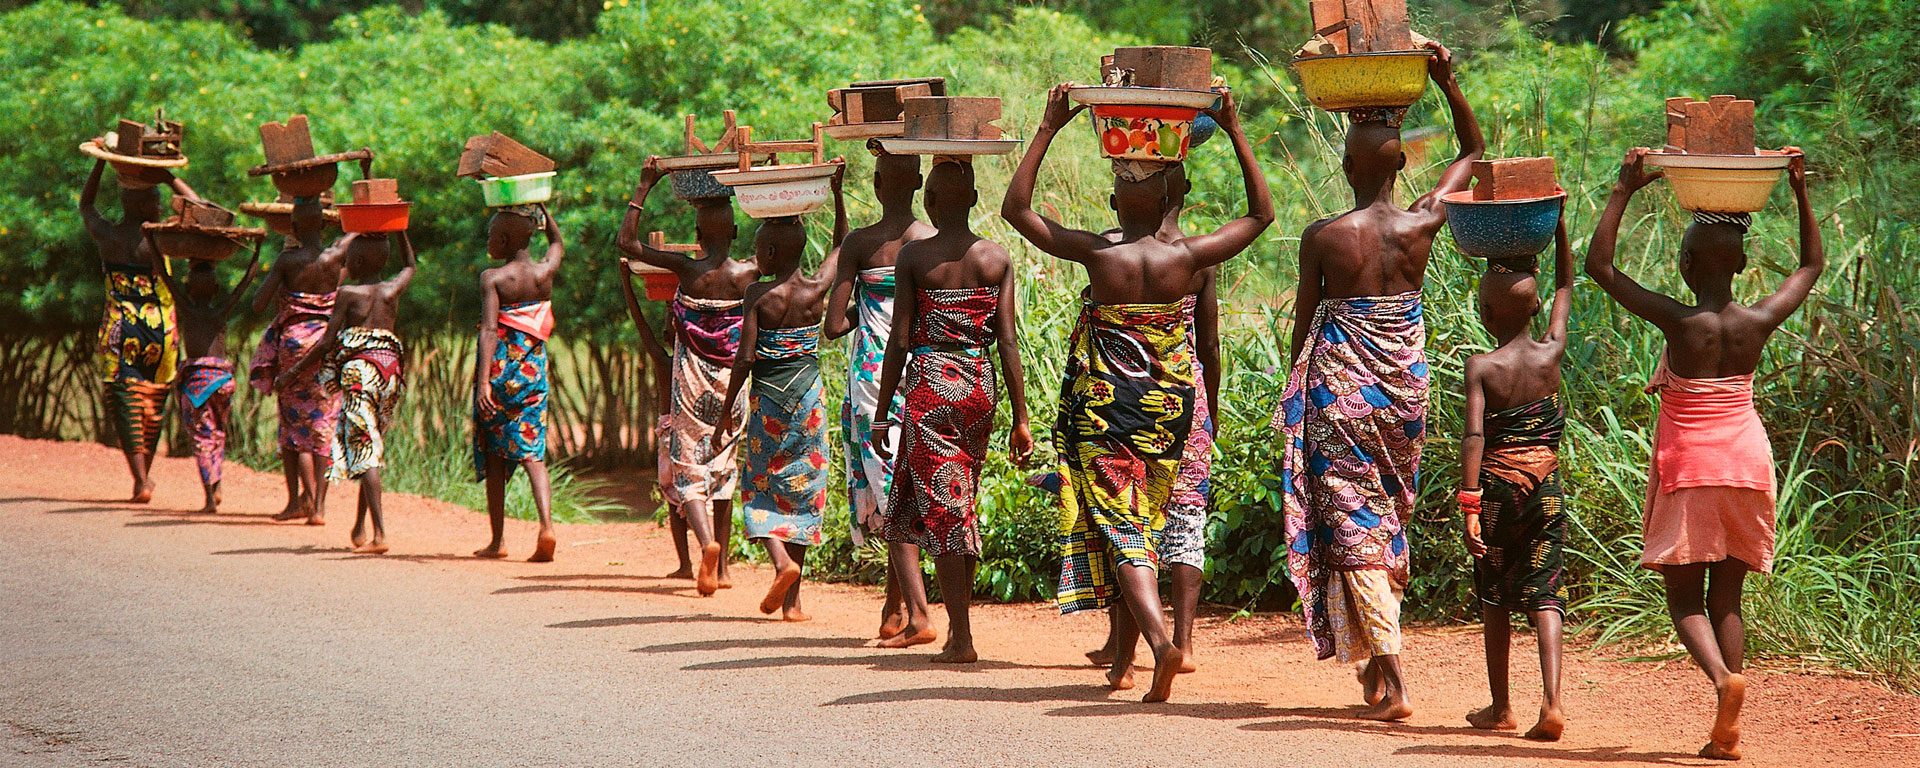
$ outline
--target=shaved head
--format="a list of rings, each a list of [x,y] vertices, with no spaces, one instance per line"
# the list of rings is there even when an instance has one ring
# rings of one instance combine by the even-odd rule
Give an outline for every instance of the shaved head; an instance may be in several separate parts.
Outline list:
[[[1506,338],[1525,329],[1543,306],[1537,294],[1537,275],[1530,272],[1504,272],[1490,271],[1481,278],[1478,295],[1482,325],[1497,338]]]
[[[1350,179],[1365,180],[1379,180],[1396,173],[1404,167],[1405,161],[1399,129],[1384,121],[1355,122],[1348,131],[1343,164]]]

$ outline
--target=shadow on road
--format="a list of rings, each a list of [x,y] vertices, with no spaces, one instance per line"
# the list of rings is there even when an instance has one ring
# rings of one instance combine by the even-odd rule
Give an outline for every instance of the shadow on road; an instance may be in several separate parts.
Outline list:
[[[342,549],[330,547],[325,548],[312,545],[303,545],[299,546],[265,547],[217,551],[210,554],[217,555],[255,555],[278,554],[307,555],[326,554],[338,554]]]
[[[547,625],[547,628],[564,629],[583,629],[699,622],[769,624],[773,620],[742,616],[703,614],[690,615],[641,616],[578,620]]]
[[[904,653],[896,652],[858,656],[797,655],[734,659],[694,664],[681,668],[687,671],[721,671],[767,669],[801,666],[842,667],[861,666],[871,671],[896,672],[925,672],[931,670],[958,672],[981,672],[1011,670],[1079,670],[1088,668],[1078,665],[1035,665],[989,660],[963,665],[936,665],[929,662],[930,655],[909,651]]]
[[[1569,749],[1564,747],[1528,746],[1523,744],[1451,745],[1422,744],[1394,750],[1397,755],[1432,755],[1483,758],[1522,758],[1534,760],[1555,760],[1581,762],[1610,763],[1629,762],[1674,765],[1712,765],[1717,763],[1697,756],[1674,752],[1646,752],[1630,751],[1626,746]],[[1517,735],[1508,735],[1510,739],[1521,740]]]
[[[662,581],[681,581],[692,583],[687,579],[671,579],[664,577],[650,576],[638,574],[562,574],[517,576],[516,580],[540,582],[561,582],[607,580]]]
[[[1107,700],[1110,693],[1103,685],[1075,684],[1023,688],[956,686],[905,689],[849,695],[827,702],[821,706],[836,706],[895,703],[923,701],[957,701],[1011,703],[1037,703],[1057,701],[1080,702],[1098,702]]]
[[[620,594],[642,594],[687,597],[696,597],[693,585],[675,586],[668,585],[650,586],[580,585],[564,584],[533,584],[498,589],[490,593],[496,595],[565,592],[598,592]]]
[[[237,526],[272,526],[286,524],[266,519],[233,519],[238,516],[201,515],[194,517],[180,517],[166,516],[155,519],[132,521],[125,523],[125,527],[139,527],[146,528],[200,525]]]
[[[734,650],[749,648],[863,648],[868,641],[859,638],[843,637],[788,637],[784,638],[752,638],[707,640],[662,644],[631,649],[635,653],[673,653]]]
[[[1190,703],[1180,702],[1146,703],[1138,701],[1116,700],[1108,703],[1060,708],[1048,711],[1047,715],[1070,717],[1115,716],[1137,714],[1186,717],[1209,720],[1247,720],[1282,717],[1336,719],[1350,725],[1355,722],[1352,718],[1353,708],[1301,707],[1277,707],[1255,702],[1229,703]],[[1174,692],[1178,697],[1179,689],[1177,683]]]

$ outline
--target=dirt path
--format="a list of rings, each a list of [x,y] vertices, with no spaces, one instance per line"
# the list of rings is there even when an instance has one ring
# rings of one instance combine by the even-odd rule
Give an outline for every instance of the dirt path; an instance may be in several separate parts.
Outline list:
[[[768,573],[743,568],[737,588],[703,600],[684,582],[656,578],[671,568],[671,549],[651,524],[563,527],[558,563],[482,562],[463,555],[484,542],[484,518],[428,499],[392,498],[393,555],[357,558],[344,551],[352,510],[338,493],[326,528],[271,524],[282,492],[278,478],[229,467],[227,512],[193,516],[199,493],[190,459],[164,459],[156,469],[160,493],[147,508],[116,503],[126,484],[117,454],[96,445],[0,439],[0,765],[567,765],[904,765],[1376,765],[1411,766],[1707,764],[1690,756],[1710,724],[1703,682],[1682,664],[1629,664],[1576,652],[1566,676],[1572,723],[1566,742],[1547,746],[1465,728],[1460,715],[1484,702],[1476,634],[1417,631],[1406,642],[1417,714],[1408,724],[1366,724],[1347,718],[1358,691],[1336,665],[1312,662],[1294,621],[1278,616],[1203,628],[1199,673],[1182,678],[1169,705],[1140,705],[1136,693],[1109,695],[1078,654],[1098,642],[1103,618],[1058,616],[1042,605],[985,606],[976,620],[985,662],[967,669],[931,668],[924,648],[897,653],[865,647],[880,601],[871,589],[808,586],[813,622],[794,626],[764,619],[753,609]],[[1759,669],[1747,724],[1749,765],[1915,765],[1907,750],[1920,745],[1916,701],[1855,680]],[[1525,711],[1536,701],[1530,661],[1515,664],[1516,703]],[[512,523],[509,547],[523,558],[532,545],[531,525]]]

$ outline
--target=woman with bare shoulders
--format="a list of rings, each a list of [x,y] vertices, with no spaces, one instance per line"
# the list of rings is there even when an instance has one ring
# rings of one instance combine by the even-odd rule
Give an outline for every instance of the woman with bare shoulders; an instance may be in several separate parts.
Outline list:
[[[529,478],[540,526],[531,562],[551,562],[557,545],[551,521],[551,492],[546,465],[546,399],[548,392],[546,341],[553,332],[552,288],[565,252],[559,228],[543,204],[498,209],[489,226],[488,254],[504,263],[481,274],[481,318],[475,371],[474,460],[476,478],[485,481],[491,535],[489,544],[474,553],[479,558],[506,558],[504,545],[505,489],[516,465],[525,469]],[[545,258],[537,262],[531,258],[529,246],[534,232],[543,230],[549,240]]]
[[[1717,689],[1717,715],[1702,757],[1731,760],[1740,759],[1740,715],[1748,683],[1744,675],[1745,630],[1740,607],[1747,572],[1770,572],[1774,554],[1776,489],[1770,443],[1753,402],[1752,380],[1768,338],[1806,300],[1826,264],[1821,237],[1807,192],[1804,157],[1793,147],[1789,176],[1799,210],[1800,263],[1773,294],[1749,305],[1735,299],[1732,280],[1748,266],[1743,242],[1751,220],[1747,214],[1698,213],[1682,240],[1679,269],[1695,300],[1692,306],[1646,288],[1615,266],[1618,229],[1631,196],[1660,175],[1644,169],[1645,149],[1632,150],[1626,157],[1590,245],[1585,272],[1628,311],[1656,326],[1665,337],[1667,347],[1648,389],[1660,398],[1643,523],[1645,548],[1640,562],[1663,575],[1670,617],[1680,640]]]
[[[715,442],[733,429],[733,405],[750,376],[752,388],[743,439],[746,482],[743,519],[747,538],[765,545],[777,575],[759,606],[762,613],[780,612],[785,621],[801,622],[809,619],[801,604],[800,582],[808,548],[822,543],[828,460],[826,421],[818,356],[821,326],[836,267],[834,260],[847,229],[842,190],[843,167],[831,178],[836,217],[830,254],[815,275],[803,274],[800,261],[806,249],[806,234],[798,216],[765,219],[755,237],[755,256],[762,272],[774,278],[748,288],[741,354],[736,357]]]

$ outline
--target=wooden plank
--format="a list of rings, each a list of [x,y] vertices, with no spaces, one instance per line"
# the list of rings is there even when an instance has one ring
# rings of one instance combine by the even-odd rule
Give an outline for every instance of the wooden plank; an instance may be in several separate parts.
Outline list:
[[[307,116],[298,113],[283,123],[270,121],[262,124],[259,129],[267,165],[277,165],[315,157]]]

